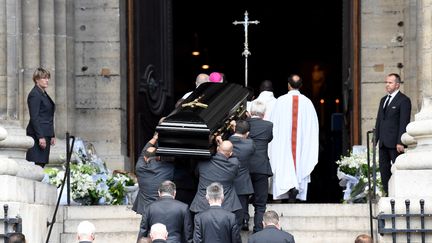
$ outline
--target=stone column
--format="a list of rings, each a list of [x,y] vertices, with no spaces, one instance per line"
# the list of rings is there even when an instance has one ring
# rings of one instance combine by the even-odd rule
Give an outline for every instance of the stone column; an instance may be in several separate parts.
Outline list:
[[[40,38],[39,33],[40,25],[39,21],[40,17],[39,8],[39,1],[22,1],[22,21],[23,31],[22,36],[23,41],[22,45],[23,65],[23,70],[24,74],[23,79],[23,94],[28,94],[34,85],[32,78],[34,70],[40,66]],[[29,116],[25,105],[24,114],[24,124],[26,124],[29,119]]]
[[[6,110],[7,117],[15,120],[22,116],[22,110],[20,106],[20,101],[23,97],[22,93],[18,87],[22,87],[23,81],[21,69],[22,67],[22,61],[21,56],[22,52],[21,48],[22,44],[21,5],[21,1],[7,0],[7,8],[6,12],[7,20],[7,92],[7,112]]]
[[[50,59],[49,55],[53,56],[54,48],[54,41],[46,40],[41,42],[45,45],[42,49],[46,50],[48,57],[41,57],[39,53],[40,48],[39,21],[39,8],[49,9],[48,5],[51,1],[0,0],[0,186],[0,208],[5,204],[9,204],[9,215],[13,217],[20,215],[23,221],[23,231],[29,242],[45,242],[47,228],[46,223],[52,214],[57,195],[55,187],[41,182],[44,176],[43,169],[31,162],[26,161],[25,156],[27,149],[33,146],[33,139],[27,136],[23,127],[27,125],[28,119],[26,96],[34,84],[31,78],[34,70],[40,63]],[[46,16],[43,31],[53,38],[54,30],[53,23],[46,23],[52,20],[52,16]],[[0,218],[4,212],[0,209]],[[39,7],[39,2],[43,3]]]
[[[405,201],[410,199],[410,213],[420,213],[419,208],[419,202],[422,198],[425,202],[425,213],[432,213],[432,207],[432,114],[432,6],[432,0],[417,0],[416,11],[410,13],[416,15],[417,49],[417,74],[419,85],[419,91],[422,102],[420,111],[415,115],[415,119],[407,127],[407,133],[403,137],[403,142],[411,145],[416,144],[405,153],[399,156],[392,168],[392,176],[389,182],[389,197],[381,199],[379,203],[379,212],[391,213],[390,206],[390,200],[394,198],[396,206],[396,213],[406,213],[406,208]],[[404,217],[396,221],[397,228],[406,228],[406,222]],[[420,229],[420,220],[413,218],[411,222],[411,228]],[[411,242],[421,242],[420,234],[411,234]],[[380,242],[393,242],[390,234],[383,237],[379,237]],[[398,234],[397,238],[397,242],[406,242],[406,234]],[[432,219],[426,218],[426,225],[432,225]],[[432,238],[429,234],[426,238],[426,242],[430,242]],[[386,225],[391,225],[391,221],[387,220]],[[414,28],[413,24],[406,27]]]
[[[25,130],[19,126],[19,121],[7,120],[2,120],[0,124],[5,131],[7,132],[7,136],[0,143],[0,155],[16,162],[18,166],[19,170],[13,175],[20,177],[40,181],[43,179],[43,171],[41,167],[34,165],[34,163],[25,160],[25,156],[27,149],[32,147],[34,142],[32,138],[25,135]]]
[[[417,24],[418,46],[417,50],[418,62],[418,77],[421,82],[420,89],[421,97],[428,99],[432,97],[432,73],[431,69],[432,65],[432,6],[432,0],[417,0]]]
[[[16,217],[18,214],[22,219],[23,232],[26,236],[28,242],[45,242],[45,239],[47,230],[46,223],[52,215],[57,195],[55,187],[41,182],[43,175],[42,168],[24,159],[25,152],[29,147],[33,146],[33,139],[26,136],[18,121],[6,120],[0,120],[0,184],[2,188],[0,195],[0,205],[9,204],[9,217]],[[0,217],[4,217],[3,216],[1,210]]]
[[[55,56],[56,52],[55,45],[55,28],[54,7],[54,1],[50,0],[39,0],[40,4],[40,9],[39,7],[40,15],[40,66],[41,66],[49,70],[52,75],[50,80],[49,85],[47,92],[49,93],[51,98],[56,102],[56,95],[55,91],[56,83],[56,75]]]
[[[0,113],[5,113],[7,101],[6,96],[6,89],[7,73],[6,69],[7,61],[7,54],[6,50],[7,44],[7,34],[6,7],[6,1],[4,0],[0,0]]]

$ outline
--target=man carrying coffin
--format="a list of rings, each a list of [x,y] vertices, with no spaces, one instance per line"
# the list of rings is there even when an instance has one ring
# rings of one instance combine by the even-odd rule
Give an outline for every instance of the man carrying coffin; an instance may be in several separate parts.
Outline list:
[[[278,98],[273,109],[271,117],[271,122],[273,122],[273,140],[271,144],[270,160],[273,174],[273,186],[272,190],[274,199],[284,199],[289,198],[289,201],[295,201],[295,199],[306,200],[308,184],[310,181],[310,175],[318,161],[319,143],[319,127],[317,115],[312,102],[298,91],[302,85],[302,79],[297,75],[291,75],[288,79],[288,93]]]
[[[210,207],[205,197],[207,187],[212,183],[217,181],[217,182],[221,183],[224,189],[224,200],[221,207],[227,211],[234,212],[242,209],[242,207],[235,190],[234,185],[234,180],[237,176],[239,172],[239,163],[240,163],[236,157],[231,157],[233,152],[233,146],[231,142],[227,140],[223,141],[220,137],[217,137],[218,145],[216,154],[211,157],[209,161],[205,161],[198,163],[197,169],[199,174],[199,183],[197,192],[190,206],[190,210],[195,213],[198,213],[204,211]]]

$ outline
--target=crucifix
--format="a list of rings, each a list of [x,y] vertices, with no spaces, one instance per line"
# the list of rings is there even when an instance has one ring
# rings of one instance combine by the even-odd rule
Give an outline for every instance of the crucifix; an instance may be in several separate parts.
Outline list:
[[[234,21],[233,24],[236,25],[241,24],[244,26],[245,38],[244,46],[244,50],[242,54],[245,58],[245,87],[249,86],[248,85],[248,56],[251,55],[251,54],[248,48],[248,25],[251,24],[257,24],[260,22],[258,21],[249,21],[248,13],[249,12],[245,11],[244,16],[244,21]]]

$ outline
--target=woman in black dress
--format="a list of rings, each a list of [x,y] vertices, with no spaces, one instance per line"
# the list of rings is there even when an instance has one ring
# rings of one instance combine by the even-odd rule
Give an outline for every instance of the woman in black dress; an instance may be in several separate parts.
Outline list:
[[[33,75],[33,80],[35,84],[34,88],[30,92],[28,96],[27,101],[30,118],[26,131],[27,135],[32,137],[34,140],[34,146],[27,151],[26,158],[29,161],[36,162],[34,163],[43,167],[48,163],[49,159],[50,145],[55,145],[54,120],[55,104],[46,92],[50,75],[49,71],[42,68],[37,68]]]

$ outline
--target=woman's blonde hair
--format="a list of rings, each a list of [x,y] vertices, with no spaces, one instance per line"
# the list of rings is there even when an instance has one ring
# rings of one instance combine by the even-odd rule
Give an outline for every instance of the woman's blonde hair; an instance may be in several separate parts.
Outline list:
[[[43,68],[40,67],[36,69],[33,75],[33,80],[36,84],[36,81],[43,78],[47,78],[50,79],[50,72],[47,70]]]

